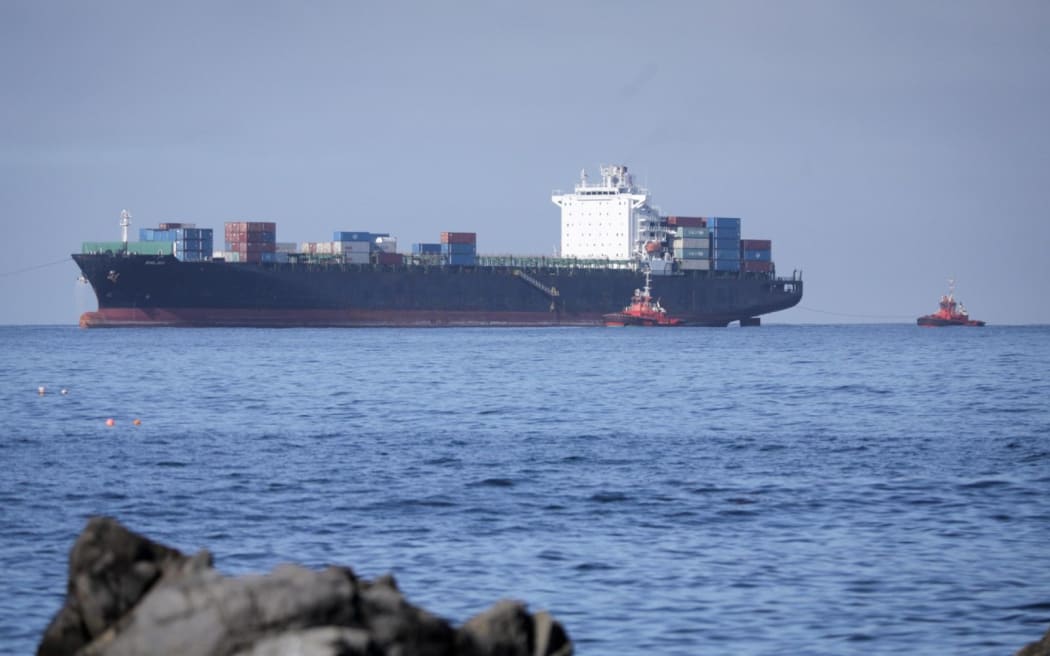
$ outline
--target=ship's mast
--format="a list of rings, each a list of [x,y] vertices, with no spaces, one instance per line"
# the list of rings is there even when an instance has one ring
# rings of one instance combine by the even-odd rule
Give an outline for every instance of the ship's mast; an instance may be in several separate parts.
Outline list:
[[[125,209],[121,211],[120,217],[121,219],[120,224],[122,231],[122,241],[126,248],[128,241],[128,229],[131,224],[131,214]]]

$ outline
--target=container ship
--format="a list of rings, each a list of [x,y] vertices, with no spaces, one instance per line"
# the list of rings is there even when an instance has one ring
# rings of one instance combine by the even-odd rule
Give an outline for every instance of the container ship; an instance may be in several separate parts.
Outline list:
[[[331,241],[292,243],[278,241],[276,223],[261,221],[226,221],[221,245],[210,229],[183,222],[169,222],[139,230],[139,241],[129,241],[130,213],[121,212],[121,241],[83,243],[81,252],[71,255],[97,296],[98,310],[81,315],[82,327],[163,326],[286,327],[393,326],[603,326],[603,316],[621,309],[623,301],[649,277],[653,296],[687,326],[759,325],[763,315],[797,305],[804,291],[800,272],[780,278],[775,270],[770,239],[742,239],[740,218],[663,215],[651,204],[649,192],[635,184],[625,165],[601,166],[601,181],[591,182],[583,171],[572,193],[553,192],[551,199],[561,210],[561,249],[557,256],[487,255],[479,251],[477,233],[446,231],[433,243],[414,243],[402,253],[390,233],[336,230]]]

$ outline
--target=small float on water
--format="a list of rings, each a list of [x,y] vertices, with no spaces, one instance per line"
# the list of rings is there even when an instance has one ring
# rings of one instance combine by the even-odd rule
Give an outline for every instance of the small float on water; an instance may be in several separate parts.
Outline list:
[[[924,327],[969,326],[985,326],[985,321],[971,319],[964,305],[954,298],[954,280],[949,280],[949,293],[941,297],[938,311],[932,314],[922,316],[917,319],[917,325]]]
[[[680,318],[670,316],[657,299],[653,300],[651,294],[651,273],[647,270],[645,274],[645,283],[644,288],[635,290],[630,304],[621,311],[602,315],[605,326],[615,327],[630,326],[675,326],[684,325],[684,321]]]

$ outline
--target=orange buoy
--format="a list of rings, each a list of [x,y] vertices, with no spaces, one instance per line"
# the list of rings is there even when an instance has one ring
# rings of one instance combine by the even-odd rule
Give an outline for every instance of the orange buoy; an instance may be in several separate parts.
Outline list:
[[[105,422],[107,426],[111,427],[115,425],[115,422],[113,418],[108,418]]]
[[[136,417],[133,421],[133,423],[136,427],[137,426],[141,425],[141,420],[137,418]]]

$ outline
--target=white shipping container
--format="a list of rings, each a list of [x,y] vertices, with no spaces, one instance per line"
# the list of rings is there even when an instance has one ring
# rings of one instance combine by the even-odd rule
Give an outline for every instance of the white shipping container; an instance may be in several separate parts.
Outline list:
[[[691,260],[688,259],[679,261],[679,270],[710,270],[711,261],[707,259],[699,259]]]
[[[371,252],[371,241],[342,241],[340,242],[330,242],[333,248],[333,253],[340,254],[346,254],[350,253],[357,254],[362,253],[367,254]]]
[[[304,242],[301,246],[301,252],[310,254],[331,255],[334,251],[332,242]]]
[[[235,251],[224,251],[219,254],[228,262],[240,262],[240,253]]]
[[[369,264],[371,260],[369,252],[360,253],[362,252],[345,252],[343,255],[343,262],[350,264]]]
[[[275,252],[282,253],[295,253],[299,252],[299,245],[294,242],[277,242],[275,248]]]
[[[688,249],[703,248],[705,249],[710,248],[710,243],[709,239],[691,238],[683,238],[679,237],[674,240],[674,249]]]

